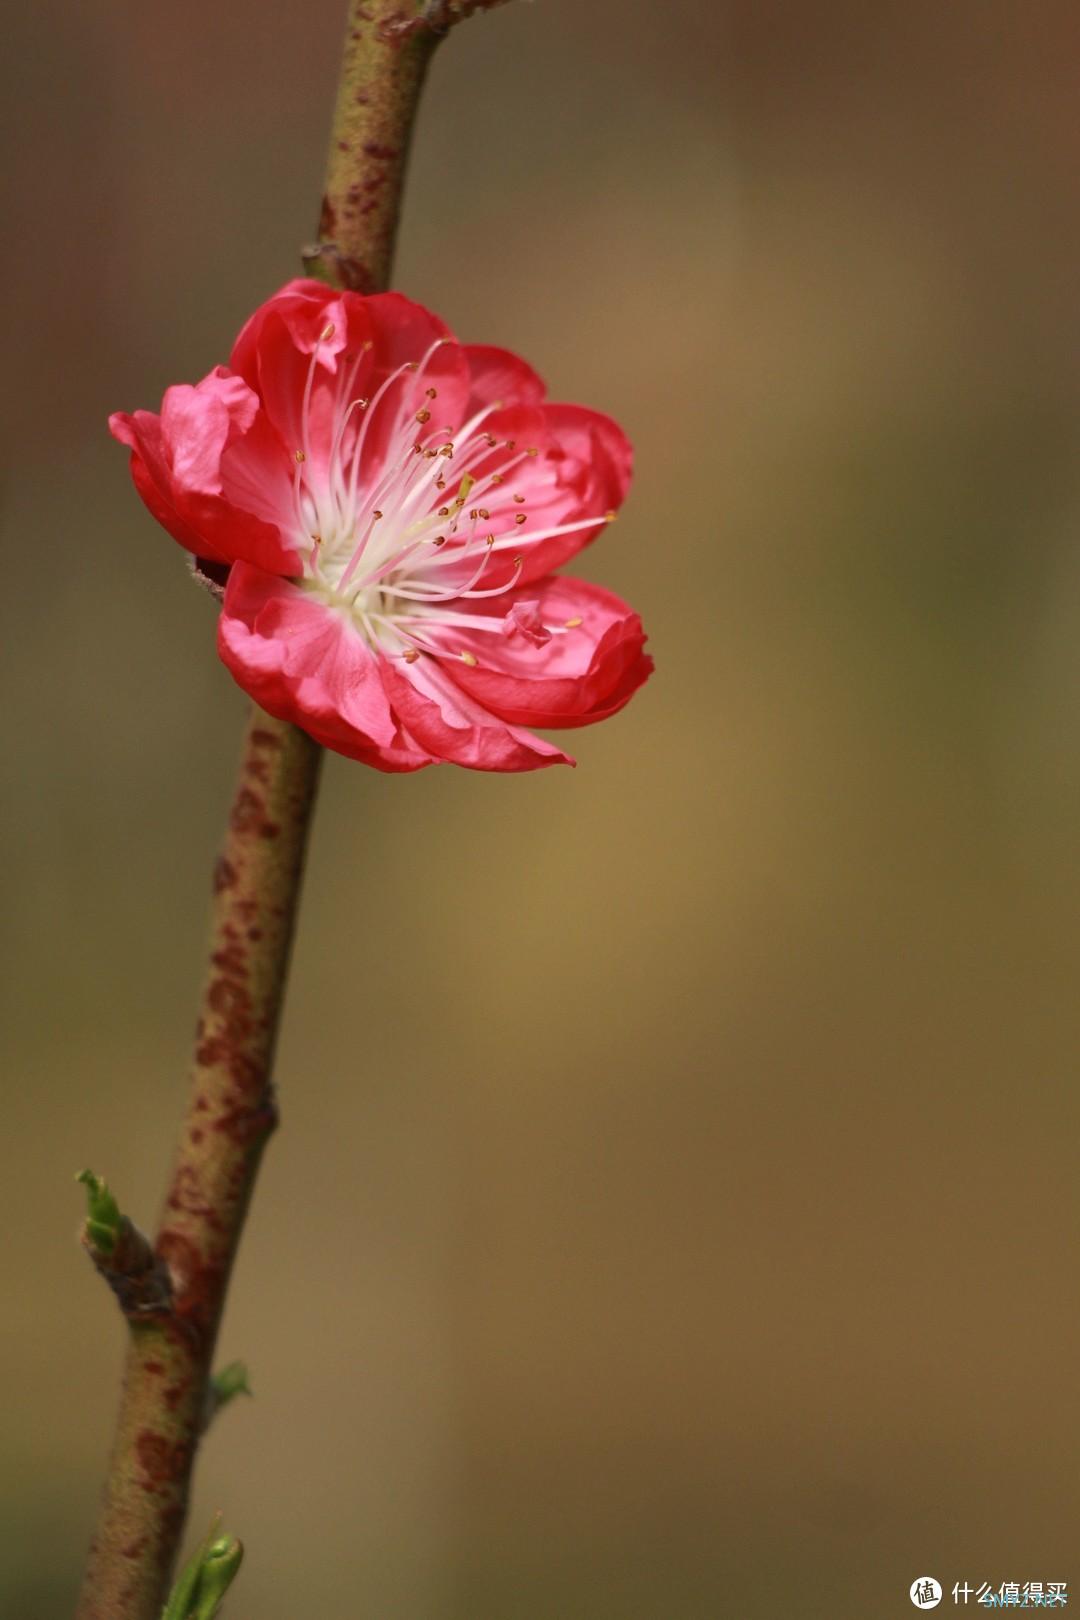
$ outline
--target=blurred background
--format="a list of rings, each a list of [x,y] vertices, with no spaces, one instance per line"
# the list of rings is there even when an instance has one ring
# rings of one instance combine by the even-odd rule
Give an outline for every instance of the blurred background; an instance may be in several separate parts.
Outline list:
[[[249,1552],[228,1613],[251,1620],[770,1620],[904,1616],[916,1576],[972,1584],[1080,1579],[1077,1356],[1080,569],[1080,179],[1074,2],[545,0],[508,6],[461,28],[436,58],[416,137],[396,279],[466,337],[515,347],[566,397],[616,414],[637,444],[638,476],[624,519],[579,565],[642,610],[658,674],[619,719],[573,737],[579,769],[497,780],[449,769],[396,779],[328,759],[278,1067],[285,1120],[266,1161],[220,1348],[250,1361],[256,1396],[224,1417],[199,1463],[193,1530],[220,1507]],[[201,961],[208,875],[231,784],[246,701],[214,656],[214,610],[138,502],[104,420],[221,361],[248,310],[291,274],[314,228],[344,8],[336,0],[77,6],[44,0],[5,17],[7,142],[4,817],[4,1442],[0,1457],[0,1612],[24,1620],[69,1614],[111,1430],[123,1327],[75,1244],[80,1166],[106,1173],[134,1214],[153,1220],[180,1111]]]

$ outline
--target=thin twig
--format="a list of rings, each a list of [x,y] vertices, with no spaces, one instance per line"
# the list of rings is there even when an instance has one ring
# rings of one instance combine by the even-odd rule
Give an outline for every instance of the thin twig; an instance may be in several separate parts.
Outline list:
[[[210,960],[197,1030],[189,1105],[152,1257],[127,1222],[112,1254],[92,1256],[120,1293],[130,1331],[123,1393],[104,1499],[78,1611],[79,1620],[158,1620],[185,1518],[192,1465],[208,1407],[211,1362],[231,1270],[263,1147],[276,1121],[271,1068],[321,750],[305,734],[256,710],[252,712],[227,833],[215,868]],[[135,1284],[159,1282],[165,1274],[156,1309],[128,1308]]]
[[[256,710],[251,717],[230,822],[215,872],[211,957],[198,1026],[190,1099],[153,1255],[166,1267],[172,1297],[167,1311],[128,1314],[130,1333],[125,1379],[103,1504],[78,1607],[78,1620],[158,1620],[186,1516],[192,1465],[209,1406],[211,1361],[232,1268],[263,1147],[276,1121],[271,1070],[321,750],[305,734]],[[429,0],[417,11],[383,0],[351,0],[317,245],[304,255],[308,271],[340,287],[376,292],[388,285],[410,135],[428,62],[442,32],[454,22],[496,0]]]

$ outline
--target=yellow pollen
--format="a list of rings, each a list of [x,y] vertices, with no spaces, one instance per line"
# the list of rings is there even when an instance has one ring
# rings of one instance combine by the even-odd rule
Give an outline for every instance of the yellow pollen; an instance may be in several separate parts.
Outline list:
[[[475,481],[472,475],[467,473],[462,476],[461,483],[459,487],[459,497],[463,504],[474,485]]]
[[[615,521],[617,517],[617,513],[613,510],[604,513],[604,521],[609,523]]]
[[[539,451],[538,447],[530,447],[525,452],[527,456],[534,458],[539,455]]]
[[[474,654],[466,650],[461,650],[460,655],[463,662],[470,667],[477,667],[477,660]]]
[[[301,449],[297,449],[295,452],[295,460],[299,463],[306,461],[306,453]]]
[[[495,536],[491,534],[487,536],[485,543],[489,549],[495,545]]]
[[[583,622],[582,618],[579,616],[568,619],[565,623],[565,627],[570,629],[579,627]]]
[[[335,331],[335,327],[333,323],[328,323],[320,334],[320,342],[325,342],[330,340],[334,335]]]

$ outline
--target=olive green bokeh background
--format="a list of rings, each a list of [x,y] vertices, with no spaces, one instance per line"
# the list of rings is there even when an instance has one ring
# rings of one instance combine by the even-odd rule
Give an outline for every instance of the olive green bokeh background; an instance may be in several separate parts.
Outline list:
[[[1075,80],[1080,18],[1071,3],[541,0],[470,22],[437,58],[417,134],[397,280],[465,336],[518,348],[563,396],[611,410],[637,443],[639,475],[625,517],[579,565],[642,609],[658,673],[622,717],[576,738],[579,769],[499,780],[444,769],[395,780],[329,759],[279,1060],[284,1123],[268,1154],[221,1347],[250,1361],[257,1399],[233,1407],[204,1449],[193,1529],[220,1507],[249,1552],[229,1613],[252,1620],[849,1620],[907,1614],[912,1579],[1078,1581],[1077,1351],[1080,567],[1080,172]],[[213,606],[186,582],[181,553],[141,509],[103,421],[220,361],[247,310],[290,274],[314,223],[342,16],[338,3],[43,4],[6,17],[10,194],[6,208],[5,779],[4,1444],[0,1463],[0,1613],[35,1620],[68,1614],[112,1420],[122,1327],[74,1244],[82,1164],[108,1175],[133,1213],[153,1217],[178,1115],[201,961],[206,885],[246,705],[213,654]]]

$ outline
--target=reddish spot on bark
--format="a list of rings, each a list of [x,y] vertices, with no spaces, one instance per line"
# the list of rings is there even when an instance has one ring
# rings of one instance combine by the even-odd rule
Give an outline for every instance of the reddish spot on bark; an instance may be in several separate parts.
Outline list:
[[[210,1204],[206,1203],[201,1194],[199,1171],[195,1165],[182,1164],[178,1169],[167,1199],[167,1204],[169,1208],[202,1218],[213,1228],[219,1224],[216,1212]],[[168,1261],[168,1256],[163,1249],[159,1239],[158,1250]]]
[[[336,212],[328,196],[324,195],[321,206],[318,229],[319,237],[325,239],[334,237],[336,229]],[[254,742],[263,733],[255,732],[252,739]]]
[[[208,1002],[212,1009],[222,1017],[225,1027],[221,1039],[229,1043],[229,1048],[237,1048],[247,1037],[252,1029],[251,1008],[251,999],[244,985],[232,979],[222,978],[214,981],[208,993]]]
[[[125,1545],[120,1549],[122,1557],[130,1560],[138,1557],[146,1545],[149,1539],[147,1536],[143,1536]]]
[[[255,832],[263,820],[263,802],[259,795],[246,786],[239,790],[231,814],[230,823],[233,830],[238,834],[242,835]]]
[[[167,1228],[158,1239],[158,1253],[167,1265],[173,1282],[175,1313],[180,1319],[201,1329],[208,1325],[216,1307],[221,1272],[216,1266],[204,1263],[197,1248],[182,1232]],[[216,1213],[209,1225],[220,1226]]]
[[[346,152],[349,150],[349,146],[347,142],[343,140],[340,140],[336,143],[339,151]],[[359,37],[358,35],[353,37]]]
[[[200,1128],[196,1127],[192,1127],[189,1132],[189,1136],[192,1143],[197,1145],[204,1139],[204,1131]]]
[[[194,1106],[196,1112],[208,1112],[211,1106],[209,1101],[204,1095],[200,1095],[196,1100]]]
[[[190,1389],[192,1380],[189,1376],[174,1385],[167,1386],[163,1393],[164,1401],[170,1411],[175,1411],[180,1402]]]
[[[211,959],[214,965],[218,967],[225,973],[238,977],[242,977],[246,970],[246,954],[241,945],[235,942],[230,942],[223,948],[213,953]]]
[[[235,867],[224,856],[219,856],[215,864],[213,879],[213,888],[215,895],[234,886],[237,880],[237,873]]]
[[[267,840],[275,838],[280,834],[280,824],[268,820],[264,821],[260,829],[260,836]]]
[[[389,161],[397,157],[399,149],[394,146],[383,144],[373,141],[368,141],[363,144],[363,151],[370,157]]]
[[[266,1098],[253,1107],[241,1101],[221,1114],[214,1124],[214,1129],[227,1136],[237,1145],[246,1145],[273,1130],[277,1123],[277,1109],[272,1099]],[[237,1183],[244,1176],[244,1170],[238,1166]]]
[[[253,927],[248,930],[248,937],[250,941],[255,942],[262,938],[263,934],[262,928]]]
[[[135,1445],[136,1459],[146,1478],[140,1481],[144,1489],[152,1488],[175,1477],[175,1449],[166,1437],[148,1430],[143,1430],[136,1436]]]
[[[165,1367],[163,1363],[158,1360],[152,1359],[146,1361],[143,1365],[146,1372],[152,1375],[163,1375],[165,1371]]]

